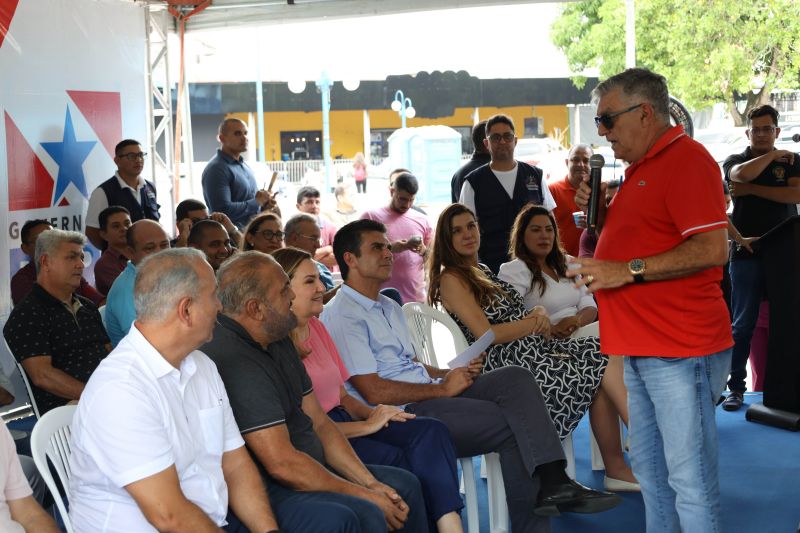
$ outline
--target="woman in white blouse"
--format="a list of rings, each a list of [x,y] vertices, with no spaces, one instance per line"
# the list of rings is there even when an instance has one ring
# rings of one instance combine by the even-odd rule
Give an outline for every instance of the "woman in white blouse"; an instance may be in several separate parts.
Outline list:
[[[558,230],[554,217],[546,208],[530,204],[521,210],[512,228],[510,250],[513,261],[501,265],[498,277],[509,283],[523,296],[526,308],[530,310],[537,306],[544,307],[551,321],[551,335],[564,338],[597,319],[597,306],[592,296],[584,287],[576,288],[572,279],[566,276],[567,258],[559,241]],[[623,379],[622,358],[611,356],[600,386],[589,410],[591,426],[601,452],[606,469],[605,485],[608,490],[638,490],[635,478],[621,451],[618,417],[628,424],[627,397]]]

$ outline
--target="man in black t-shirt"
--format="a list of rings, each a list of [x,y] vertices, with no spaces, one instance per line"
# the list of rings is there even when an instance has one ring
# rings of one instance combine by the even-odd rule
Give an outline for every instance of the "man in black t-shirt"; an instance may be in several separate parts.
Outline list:
[[[53,229],[42,232],[37,238],[34,259],[37,269],[37,280],[29,294],[13,309],[2,332],[11,351],[26,373],[31,383],[35,403],[41,415],[54,408],[79,399],[90,376],[110,350],[110,343],[97,308],[92,302],[75,294],[81,283],[83,269],[85,237],[80,233]]]
[[[774,143],[780,132],[777,111],[767,104],[751,110],[748,116],[749,128],[746,132],[751,144],[744,152],[729,156],[722,167],[734,201],[731,232],[734,243],[731,248],[730,267],[732,290],[731,302],[734,344],[728,389],[732,392],[722,405],[726,410],[735,411],[742,406],[745,388],[746,364],[750,350],[750,344],[762,299],[766,296],[763,259],[757,248],[751,247],[751,243],[786,219],[797,214],[796,204],[800,202],[800,156],[787,150],[775,150]]]
[[[478,168],[491,162],[491,155],[484,143],[486,136],[486,121],[481,121],[474,125],[472,129],[472,139],[474,150],[470,160],[463,164],[454,174],[451,180],[451,199],[453,203],[458,202],[462,187],[467,175]]]
[[[200,348],[215,362],[226,387],[234,415],[247,447],[268,483],[269,497],[282,530],[307,532],[384,531],[387,527],[409,531],[427,531],[425,507],[418,480],[410,472],[387,466],[365,466],[358,458],[345,437],[321,407],[314,393],[311,380],[288,334],[298,323],[290,307],[294,296],[287,276],[272,257],[254,250],[239,254],[222,265],[218,272],[218,293],[222,306],[212,340]]]

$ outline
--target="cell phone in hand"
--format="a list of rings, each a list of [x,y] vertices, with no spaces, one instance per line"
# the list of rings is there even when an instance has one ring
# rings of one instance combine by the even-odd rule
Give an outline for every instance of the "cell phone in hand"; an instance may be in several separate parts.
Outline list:
[[[420,235],[413,235],[407,239],[407,243],[411,246],[416,247],[422,244],[422,236]]]

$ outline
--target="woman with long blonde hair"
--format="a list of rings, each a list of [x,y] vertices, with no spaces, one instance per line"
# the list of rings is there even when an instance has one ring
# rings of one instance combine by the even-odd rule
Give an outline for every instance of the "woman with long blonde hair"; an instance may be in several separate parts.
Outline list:
[[[354,177],[357,189],[357,193],[366,193],[367,167],[364,154],[361,151],[355,154],[353,162],[353,177]]]

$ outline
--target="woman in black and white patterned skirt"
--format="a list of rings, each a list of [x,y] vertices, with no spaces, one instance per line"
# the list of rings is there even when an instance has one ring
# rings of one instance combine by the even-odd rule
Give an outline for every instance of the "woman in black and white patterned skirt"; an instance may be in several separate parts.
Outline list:
[[[499,279],[485,266],[478,263],[480,236],[474,214],[465,205],[453,204],[443,211],[439,219],[429,266],[429,303],[434,306],[440,302],[457,323],[469,342],[473,342],[491,328],[495,336],[494,344],[486,351],[485,371],[514,364],[529,369],[537,379],[554,424],[562,439],[571,433],[592,403],[602,383],[608,359],[599,352],[598,337],[565,338],[552,335],[549,317],[543,306],[526,311],[522,296],[509,284]],[[607,463],[613,466],[607,477],[616,490],[635,490],[633,476],[618,447]],[[626,481],[620,485],[614,481]]]

